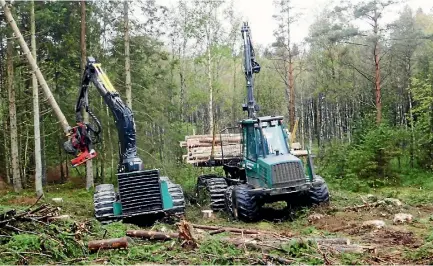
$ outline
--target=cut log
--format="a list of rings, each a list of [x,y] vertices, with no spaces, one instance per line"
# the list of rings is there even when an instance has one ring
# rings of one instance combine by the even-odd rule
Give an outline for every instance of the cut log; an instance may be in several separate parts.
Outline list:
[[[100,249],[116,249],[127,248],[128,246],[128,242],[126,236],[121,238],[107,239],[90,241],[88,244],[88,249],[91,251],[96,251]]]
[[[220,230],[216,230],[209,233],[211,235],[213,235],[225,232],[227,232],[223,229],[218,229]]]
[[[185,136],[185,141],[196,139],[212,138],[214,136],[211,134],[207,134],[209,135],[193,135]],[[216,134],[216,138],[219,139],[220,139],[220,136],[222,139],[233,138],[241,138],[241,134],[240,133],[236,133],[234,134]]]
[[[291,150],[291,154],[293,154],[295,156],[307,156],[308,154],[307,150]]]
[[[168,233],[152,231],[138,230],[127,230],[126,235],[132,237],[137,237],[150,240],[167,240],[176,239],[180,236],[179,235],[178,233]]]
[[[70,215],[59,215],[61,216],[48,217],[47,220],[49,222],[60,220],[66,220],[70,218]]]

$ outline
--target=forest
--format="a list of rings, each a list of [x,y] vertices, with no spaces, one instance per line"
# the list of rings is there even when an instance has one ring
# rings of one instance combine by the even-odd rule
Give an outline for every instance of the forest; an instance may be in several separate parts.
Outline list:
[[[241,109],[247,95],[243,61],[242,12],[235,7],[236,0],[211,1],[193,0],[172,0],[167,7],[156,0],[116,1],[30,1],[6,2],[57,103],[71,125],[75,124],[75,108],[87,56],[93,56],[101,65],[121,97],[133,111],[137,138],[137,151],[146,169],[156,169],[182,187],[186,203],[186,217],[189,222],[220,226],[224,236],[230,232],[224,225],[259,231],[266,243],[251,250],[213,238],[194,228],[194,236],[180,243],[137,240],[129,250],[111,250],[88,254],[84,243],[90,240],[124,236],[130,229],[139,230],[136,226],[118,222],[104,226],[93,218],[93,192],[96,185],[115,183],[119,158],[119,138],[113,115],[94,86],[89,88],[89,107],[102,124],[101,141],[94,146],[98,156],[80,167],[71,167],[72,156],[64,151],[65,133],[6,17],[5,7],[0,9],[0,124],[3,129],[0,136],[0,242],[1,264],[84,263],[235,264],[297,263],[318,264],[386,264],[391,263],[432,264],[433,174],[433,10],[414,9],[397,1],[379,0],[329,2],[315,17],[303,42],[295,42],[292,38],[302,14],[294,0],[274,0],[274,42],[266,46],[255,44],[254,25],[250,23],[256,58],[262,70],[254,76],[254,96],[260,108],[259,115],[281,115],[292,138],[314,154],[315,171],[329,183],[330,206],[279,213],[265,221],[252,224],[232,221],[219,212],[209,221],[201,218],[203,206],[193,200],[197,176],[221,169],[196,167],[184,162],[185,148],[178,144],[187,136],[213,134],[229,127],[235,127],[247,114]],[[332,245],[298,242],[268,250],[278,244],[264,239],[267,231],[275,230],[276,238],[331,236],[348,238],[358,244],[362,252],[334,252]],[[42,215],[49,220],[38,220],[25,208],[39,202],[47,211],[53,203],[72,218],[54,225],[48,222],[55,211],[51,209]],[[6,227],[6,215],[11,209],[24,212],[31,218],[12,228]],[[368,230],[363,220],[384,220],[388,225]],[[385,22],[387,11],[400,6],[396,20]],[[400,225],[392,219],[401,212],[412,217]],[[177,230],[171,225],[158,222],[151,230]],[[60,231],[76,235],[71,241],[68,236],[54,237]],[[181,222],[179,234],[189,235]],[[52,198],[62,198],[62,203],[53,202]]]

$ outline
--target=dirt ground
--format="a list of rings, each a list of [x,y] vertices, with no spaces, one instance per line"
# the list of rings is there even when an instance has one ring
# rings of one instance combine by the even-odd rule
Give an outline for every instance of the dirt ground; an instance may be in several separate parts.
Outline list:
[[[265,208],[264,219],[255,223],[245,223],[231,220],[225,213],[217,213],[212,220],[203,219],[201,212],[208,206],[187,205],[186,221],[197,224],[254,229],[265,232],[271,232],[269,242],[274,238],[321,237],[347,238],[352,243],[366,248],[364,253],[337,252],[317,247],[306,251],[303,247],[277,252],[279,258],[288,259],[294,263],[323,264],[433,264],[433,204],[431,204],[428,191],[420,193],[416,190],[407,189],[398,193],[393,190],[377,191],[371,199],[367,199],[370,195],[341,191],[336,191],[331,194],[331,201],[330,205],[294,211],[280,206]],[[107,259],[102,263],[129,264],[154,262],[160,264],[182,263],[193,264],[200,263],[219,264],[234,263],[263,264],[267,253],[263,250],[248,251],[235,249],[208,241],[191,255],[186,255],[189,251],[174,248],[172,243],[155,243],[143,242],[128,253],[126,262],[121,251],[102,252],[98,256],[106,255]],[[93,220],[92,194],[82,189],[69,189],[70,183],[62,187],[58,185],[48,187],[44,201],[50,203],[53,197],[62,197],[61,213],[71,215],[74,221],[82,221]],[[3,189],[0,193],[0,213],[5,209],[15,208],[21,209],[31,205],[37,200],[32,191],[26,191],[19,195]],[[117,225],[100,228],[89,235],[89,239],[100,238],[105,235],[107,229],[110,236],[121,237],[128,228],[138,228],[127,225]],[[171,225],[158,222],[155,226],[141,228],[148,230],[177,230]],[[411,214],[413,220],[395,224],[394,218],[397,213]],[[380,228],[365,226],[365,221],[380,220],[382,224]],[[100,258],[92,256],[85,260],[90,264],[100,263]],[[144,254],[142,248],[157,249],[150,254]],[[391,201],[385,201],[390,195],[394,196]],[[217,254],[215,258],[208,254]]]

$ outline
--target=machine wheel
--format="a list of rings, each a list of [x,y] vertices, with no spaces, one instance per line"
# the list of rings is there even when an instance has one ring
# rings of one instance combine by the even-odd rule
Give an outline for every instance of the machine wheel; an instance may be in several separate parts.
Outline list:
[[[226,189],[225,193],[224,198],[225,196],[225,208],[229,215],[233,217],[233,196],[232,198],[234,186],[230,186]]]
[[[94,196],[94,210],[96,219],[103,224],[107,224],[118,220],[113,217],[114,213],[113,204],[116,200],[116,195],[113,184],[103,184],[96,186]]]
[[[234,186],[232,198],[233,198],[233,217],[238,220],[249,222],[254,221],[258,218],[259,210],[259,205],[257,201],[255,196],[250,194],[249,191],[252,187],[248,185],[243,184]]]
[[[314,205],[318,205],[329,202],[329,193],[327,185],[324,179],[320,176],[316,175],[315,177],[315,181],[309,192],[310,203]]]
[[[208,195],[210,199],[210,206],[213,211],[220,211],[225,209],[225,199],[224,194],[227,188],[227,183],[225,179],[221,177],[215,176],[217,175],[212,175],[212,177],[206,176],[200,176],[198,182],[198,188],[203,187],[205,188],[209,195]]]

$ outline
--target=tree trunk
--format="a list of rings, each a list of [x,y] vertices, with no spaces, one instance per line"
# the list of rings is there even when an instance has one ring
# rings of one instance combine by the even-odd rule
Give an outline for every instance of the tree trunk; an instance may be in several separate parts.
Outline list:
[[[16,36],[23,51],[26,56],[33,71],[35,72],[39,82],[47,98],[48,103],[52,106],[54,112],[63,128],[64,132],[68,133],[70,129],[67,120],[54,98],[49,88],[45,79],[42,74],[25,41],[15,21],[9,8],[4,0],[0,0],[0,5],[4,9],[4,14],[13,31]]]
[[[209,102],[208,106],[209,110],[208,114],[209,124],[209,134],[213,134],[214,121],[213,112],[213,93],[212,74],[212,62],[211,51],[210,36],[208,36],[208,42],[207,61],[208,78],[209,96]]]
[[[81,73],[83,73],[86,65],[86,24],[85,26],[86,20],[86,11],[85,0],[81,0],[81,32],[80,37],[81,35],[80,41],[81,45]],[[88,190],[94,187],[93,167],[92,160],[88,160],[87,162],[86,160],[86,189]],[[85,123],[89,123],[89,117],[88,113],[84,110],[83,109],[84,116],[83,114],[83,119]]]
[[[32,73],[33,100],[34,126],[34,136],[35,172],[35,187],[36,193],[38,197],[43,194],[42,181],[42,172],[41,149],[40,124],[39,103],[39,95],[37,78],[35,74],[36,73]],[[32,55],[37,63],[36,45],[35,32],[35,19],[34,0],[31,0],[31,41]]]
[[[124,0],[124,34],[125,56],[125,74],[126,96],[126,102],[128,107],[132,109],[132,93],[131,82],[130,61],[130,46],[129,31],[128,4],[128,0]]]
[[[12,176],[14,191],[19,193],[22,189],[22,183],[20,173],[19,162],[18,139],[16,111],[15,92],[13,81],[14,77],[13,68],[13,42],[9,39],[7,42],[7,83],[9,99],[9,105],[10,127],[11,153],[12,171]]]
[[[47,177],[46,172],[47,169],[46,164],[47,166],[46,159],[46,154],[45,135],[45,130],[44,119],[42,115],[41,118],[40,122],[41,128],[41,152],[42,170],[41,174],[42,184],[44,187],[47,183]]]
[[[378,24],[376,10],[375,11],[374,32],[376,40],[375,39],[374,48],[374,52],[375,74],[375,94],[376,112],[377,110],[376,117],[376,123],[380,125],[382,118],[382,112],[381,91],[381,86],[380,65],[379,46],[378,33]]]
[[[9,165],[10,161],[9,158],[10,158],[8,138],[8,122],[6,118],[3,121],[4,130],[3,131],[4,147],[5,165],[6,179],[8,184],[10,184],[12,183],[10,175],[10,169]]]
[[[289,49],[289,89],[290,93],[289,100],[289,112],[290,128],[290,132],[292,132],[294,128],[295,122],[295,97],[294,80],[293,65],[291,52]]]

